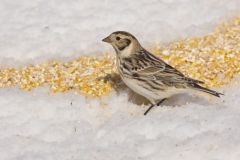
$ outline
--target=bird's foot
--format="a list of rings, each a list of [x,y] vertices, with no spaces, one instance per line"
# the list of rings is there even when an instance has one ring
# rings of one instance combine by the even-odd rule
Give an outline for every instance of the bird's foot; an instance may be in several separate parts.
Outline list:
[[[118,92],[120,89],[125,87],[125,85],[121,79],[122,78],[118,75],[120,74],[112,73],[110,74],[106,74],[106,76],[101,77],[97,78],[98,82],[99,80],[103,80],[105,84],[106,83],[108,82],[111,86],[112,86],[114,90]]]
[[[167,98],[165,98],[161,100],[156,104],[152,104],[144,113],[145,117],[149,111],[155,106],[158,106],[164,102]]]

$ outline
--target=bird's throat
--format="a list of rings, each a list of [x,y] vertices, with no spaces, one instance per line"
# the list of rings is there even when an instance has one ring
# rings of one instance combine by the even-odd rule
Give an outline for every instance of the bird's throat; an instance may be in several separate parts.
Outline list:
[[[133,46],[131,45],[127,46],[119,48],[118,49],[118,55],[123,58],[125,58],[131,56],[131,54],[133,54],[135,52]]]

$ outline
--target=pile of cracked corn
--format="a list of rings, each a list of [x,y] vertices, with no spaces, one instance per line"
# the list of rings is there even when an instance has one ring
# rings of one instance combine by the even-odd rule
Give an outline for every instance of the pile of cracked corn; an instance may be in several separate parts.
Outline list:
[[[204,81],[206,87],[219,87],[230,82],[240,71],[240,17],[236,17],[236,18],[227,23],[223,23],[215,28],[214,32],[202,37],[189,38],[175,42],[161,48],[158,46],[150,50],[162,59],[179,70],[185,75],[192,78]],[[51,93],[62,92],[72,90],[85,96],[98,97],[108,94],[113,88],[112,84],[103,80],[104,79],[99,80],[100,77],[103,77],[108,74],[116,73],[115,61],[115,57],[105,53],[104,56],[83,56],[67,62],[53,61],[35,65],[30,65],[19,68],[10,68],[0,69],[0,88],[11,87],[18,87],[24,90],[28,90],[41,86],[49,86]]]

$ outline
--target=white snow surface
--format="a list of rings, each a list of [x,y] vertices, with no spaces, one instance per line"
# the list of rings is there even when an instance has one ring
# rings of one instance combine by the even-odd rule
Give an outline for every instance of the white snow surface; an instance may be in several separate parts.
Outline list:
[[[66,0],[23,0],[19,1],[15,0],[0,0],[0,58],[13,58],[20,61],[32,60],[37,58],[45,60],[50,58],[63,57],[76,57],[82,54],[92,54],[100,51],[113,50],[110,46],[103,44],[101,40],[112,32],[118,30],[125,30],[134,34],[145,45],[157,42],[164,43],[179,39],[180,38],[205,34],[211,31],[216,24],[235,15],[240,14],[240,0]],[[9,62],[4,59],[4,63]]]
[[[128,97],[128,91],[124,91],[119,94],[113,92],[108,96],[93,100],[73,93],[58,94],[52,95],[47,93],[47,88],[39,88],[27,93],[14,88],[0,89],[0,160],[113,160],[133,160],[137,159],[156,160],[240,160],[240,98],[239,84],[233,84],[220,89],[225,95],[221,99],[202,96],[181,95],[171,99],[160,107],[155,108],[146,116],[142,116],[148,105],[138,105],[131,102]],[[54,58],[66,59],[76,57],[85,54],[92,54],[96,52],[113,51],[111,47],[102,43],[101,39],[116,30],[127,30],[137,36],[143,44],[147,46],[155,42],[165,43],[185,37],[202,35],[210,32],[216,24],[239,14],[240,0],[234,0],[123,0],[119,1],[101,0],[67,0],[24,0],[18,1],[0,0],[0,57],[1,67],[16,66],[22,63],[33,63]]]

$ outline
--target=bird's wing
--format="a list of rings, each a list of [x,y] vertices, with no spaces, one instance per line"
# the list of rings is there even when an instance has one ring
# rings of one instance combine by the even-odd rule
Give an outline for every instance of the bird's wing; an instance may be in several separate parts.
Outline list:
[[[144,79],[149,80],[158,80],[162,81],[166,83],[172,84],[177,83],[202,83],[204,82],[200,81],[185,77],[181,72],[169,65],[155,56],[145,50],[144,52],[143,52],[139,55],[134,57],[135,61],[140,61],[138,62],[134,62],[137,63],[139,67],[132,68],[131,71],[135,75]]]
[[[159,65],[155,65],[151,64],[149,66],[143,67],[139,69],[135,69],[131,71],[133,73],[138,76],[143,78],[144,79],[155,80],[168,79],[170,81],[176,81],[183,80],[184,78],[184,76],[177,71],[178,70],[173,69],[167,65],[163,64]]]

